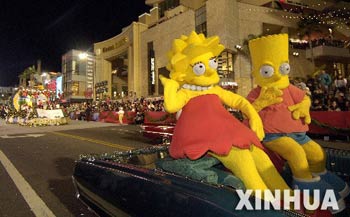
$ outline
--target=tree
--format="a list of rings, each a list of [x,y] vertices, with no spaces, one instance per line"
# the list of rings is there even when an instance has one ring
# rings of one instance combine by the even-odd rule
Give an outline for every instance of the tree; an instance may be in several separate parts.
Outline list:
[[[34,74],[37,74],[37,69],[36,71],[34,64],[33,66],[27,67],[19,76],[19,78],[26,80],[29,79],[32,84],[34,78]]]

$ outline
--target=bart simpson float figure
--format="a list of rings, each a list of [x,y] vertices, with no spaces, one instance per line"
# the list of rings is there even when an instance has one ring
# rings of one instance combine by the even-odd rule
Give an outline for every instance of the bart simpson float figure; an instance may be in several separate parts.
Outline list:
[[[262,122],[252,105],[243,97],[225,90],[218,86],[219,78],[217,71],[217,57],[224,48],[220,43],[217,36],[207,38],[202,34],[192,33],[188,37],[182,35],[180,39],[175,39],[171,51],[167,54],[171,62],[166,66],[170,72],[170,79],[160,76],[160,80],[164,86],[164,103],[166,111],[173,113],[181,111],[181,114],[177,122],[169,149],[170,154],[174,159],[187,157],[193,160],[198,159],[208,153],[220,160],[226,168],[230,169],[236,176],[242,180],[247,189],[260,190],[290,189],[284,181],[264,151],[259,139],[264,137]],[[249,119],[251,130],[236,119],[223,107],[222,103],[242,111]]]
[[[300,189],[317,189],[324,190],[328,188],[333,188],[338,192],[341,198],[345,198],[349,193],[349,189],[346,183],[336,176],[325,169],[326,156],[323,150],[319,144],[309,138],[306,134],[308,130],[308,125],[311,121],[309,110],[311,102],[309,97],[300,89],[290,84],[288,76],[290,69],[288,54],[288,34],[278,34],[259,38],[250,41],[249,46],[253,67],[252,74],[258,86],[249,93],[248,98],[260,116],[263,122],[265,135],[263,142],[267,148],[277,153],[285,159],[286,159],[292,171],[294,180],[294,186]],[[339,206],[342,206],[343,201],[339,200]]]

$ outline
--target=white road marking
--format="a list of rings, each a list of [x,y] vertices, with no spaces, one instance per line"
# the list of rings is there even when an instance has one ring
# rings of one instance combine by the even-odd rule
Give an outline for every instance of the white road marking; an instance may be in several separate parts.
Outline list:
[[[24,178],[17,170],[14,166],[2,151],[0,149],[0,161],[3,165],[9,175],[12,179],[15,184],[34,214],[38,217],[55,217],[55,216],[51,210],[47,207],[45,203],[36,193],[29,184]]]
[[[36,138],[46,135],[44,134],[26,134],[24,135],[16,135],[12,136],[10,135],[6,135],[0,136],[0,138],[8,138],[6,139],[11,138],[18,138],[31,137]]]

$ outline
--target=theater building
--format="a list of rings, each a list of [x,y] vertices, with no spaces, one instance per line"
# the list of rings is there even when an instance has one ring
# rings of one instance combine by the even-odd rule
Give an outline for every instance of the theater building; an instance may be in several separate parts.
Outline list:
[[[94,49],[96,56],[96,83],[98,84],[102,82],[105,86],[105,92],[100,97],[108,97],[115,99],[128,95],[134,95],[135,92],[141,94],[141,76],[142,72],[141,67],[141,33],[146,30],[147,30],[148,26],[140,22],[134,22],[123,29],[120,34],[112,38],[94,44]]]
[[[297,22],[301,19],[298,13],[286,9],[307,7],[313,10],[320,10],[329,6],[327,1],[321,5],[312,4],[316,1],[309,1],[310,5],[304,5],[299,1],[280,1],[228,0],[145,0],[146,4],[152,7],[149,12],[141,15],[137,21],[124,28],[120,34],[112,38],[94,44],[94,51],[96,55],[96,81],[99,85],[104,83],[104,97],[108,96],[114,99],[127,95],[146,96],[157,96],[163,94],[163,88],[158,78],[160,74],[168,76],[169,72],[165,69],[168,62],[166,53],[170,50],[173,40],[183,34],[187,35],[194,30],[198,33],[202,33],[208,36],[218,35],[225,49],[219,58],[219,64],[218,71],[221,77],[222,84],[228,84],[233,83],[238,84],[238,93],[244,96],[254,87],[254,82],[251,77],[251,66],[249,56],[245,50],[245,43],[251,34],[257,36],[266,34],[287,33],[293,38],[297,38],[299,33]],[[336,65],[348,74],[350,54],[344,50],[341,58],[332,59],[332,55],[340,51],[321,50],[311,62],[310,51],[290,47],[290,63],[292,68],[291,77],[305,77],[314,71],[317,66],[322,64],[326,61],[331,61],[327,64]]]

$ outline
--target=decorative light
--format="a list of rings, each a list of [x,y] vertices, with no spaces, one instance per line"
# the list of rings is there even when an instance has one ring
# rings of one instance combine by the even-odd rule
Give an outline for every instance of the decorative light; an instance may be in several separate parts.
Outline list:
[[[86,52],[82,52],[84,53],[80,53],[78,56],[80,57],[78,58],[82,60],[87,59],[88,54]]]
[[[235,48],[238,50],[242,50],[242,46],[237,44],[236,46],[235,44]]]

